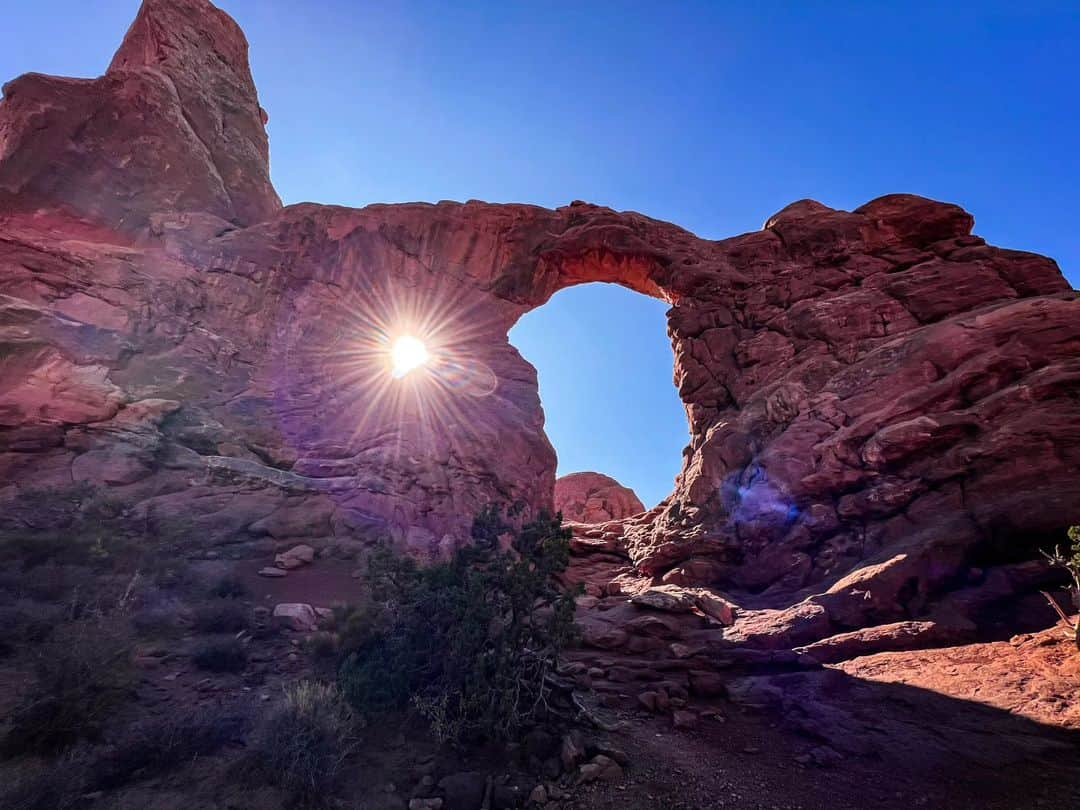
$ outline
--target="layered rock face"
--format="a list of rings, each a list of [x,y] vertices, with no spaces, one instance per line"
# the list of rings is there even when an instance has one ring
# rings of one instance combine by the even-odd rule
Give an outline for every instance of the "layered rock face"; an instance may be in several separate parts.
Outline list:
[[[554,498],[555,509],[562,514],[566,521],[593,524],[628,518],[645,512],[645,508],[633,490],[622,485],[611,477],[596,472],[579,472],[560,477],[555,481]]]
[[[553,506],[555,455],[545,435],[535,371],[506,340],[510,326],[561,288],[592,281],[617,283],[668,302],[675,383],[687,409],[691,438],[673,494],[654,510],[603,526],[604,550],[656,578],[676,568],[754,599],[786,605],[809,594],[841,626],[863,626],[871,602],[878,620],[915,614],[929,600],[966,583],[987,565],[1030,557],[1032,541],[1075,520],[1080,497],[1080,302],[1050,258],[993,247],[972,234],[973,218],[956,206],[907,195],[884,196],[848,213],[803,200],[770,217],[763,230],[720,241],[703,240],[671,224],[582,203],[555,209],[474,202],[342,207],[280,204],[269,182],[265,120],[246,63],[247,44],[235,23],[204,0],[147,0],[106,75],[93,81],[26,76],[7,84],[0,110],[0,488],[8,519],[17,521],[23,491],[86,482],[106,489],[150,525],[181,519],[207,542],[386,535],[418,554],[439,554],[467,541],[471,516],[488,501],[523,502],[523,517]],[[399,379],[389,373],[388,346],[401,333],[419,336],[432,352],[429,365]]]

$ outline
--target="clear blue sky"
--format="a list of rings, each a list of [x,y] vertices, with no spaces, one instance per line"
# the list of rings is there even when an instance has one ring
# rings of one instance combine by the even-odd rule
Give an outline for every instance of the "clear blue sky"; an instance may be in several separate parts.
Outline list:
[[[710,2],[466,2],[221,0],[247,31],[263,105],[269,110],[274,183],[287,203],[309,200],[342,204],[472,198],[558,206],[578,198],[673,221],[709,238],[757,229],[769,215],[795,199],[809,197],[849,209],[884,193],[905,191],[957,202],[977,216],[977,232],[996,243],[1056,257],[1075,287],[1080,283],[1080,89],[1080,2]],[[551,438],[560,453],[561,472],[598,468],[635,487],[648,506],[669,492],[686,436],[685,418],[670,384],[672,357],[664,335],[663,305],[617,289],[594,285],[563,292],[516,327],[512,340],[538,368]],[[137,8],[137,0],[37,0],[5,8],[0,77],[32,71],[89,76],[102,72]]]

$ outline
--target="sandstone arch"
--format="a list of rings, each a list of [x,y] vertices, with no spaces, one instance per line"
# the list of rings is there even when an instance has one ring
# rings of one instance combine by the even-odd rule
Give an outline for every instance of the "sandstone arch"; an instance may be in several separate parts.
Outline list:
[[[9,500],[25,488],[90,480],[110,488],[152,521],[183,513],[208,541],[354,536],[383,531],[424,554],[466,541],[468,518],[486,501],[523,499],[533,510],[550,506],[556,464],[543,430],[534,371],[505,339],[515,320],[565,286],[608,281],[669,301],[678,391],[687,409],[692,438],[672,498],[643,517],[613,526],[614,547],[645,573],[659,575],[690,558],[708,561],[709,580],[771,605],[818,593],[809,622],[823,609],[839,627],[910,613],[970,580],[978,549],[1061,527],[1080,501],[1080,303],[1050,258],[985,245],[962,208],[909,195],[889,195],[848,213],[803,200],[772,216],[761,231],[718,241],[703,240],[673,225],[580,202],[556,210],[479,202],[338,207],[303,204],[281,208],[269,183],[263,123],[239,28],[203,0],[148,0],[106,75],[93,81],[26,76],[9,85],[0,108],[0,429],[0,481]],[[401,315],[430,320],[457,354],[491,377],[466,396],[444,391],[441,417],[406,391],[377,395],[369,380],[375,360],[355,340],[380,335]],[[148,105],[141,117],[124,115],[133,93]],[[209,60],[196,43],[214,41],[219,58]],[[159,157],[182,172],[155,169]],[[182,35],[201,25],[207,37]]]

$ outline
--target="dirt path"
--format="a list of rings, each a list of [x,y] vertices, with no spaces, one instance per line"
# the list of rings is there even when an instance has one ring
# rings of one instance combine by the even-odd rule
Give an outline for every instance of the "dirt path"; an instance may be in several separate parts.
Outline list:
[[[566,807],[587,810],[606,808],[613,810],[740,808],[768,810],[823,810],[876,807],[908,810],[912,807],[1003,810],[1014,808],[1080,806],[1080,747],[1065,748],[1018,760],[1003,768],[980,764],[964,756],[951,756],[931,763],[910,748],[911,739],[890,739],[891,750],[883,756],[841,756],[826,767],[800,762],[809,743],[767,716],[737,711],[728,712],[726,722],[708,721],[695,731],[674,731],[667,717],[636,718],[611,740],[627,753],[630,763],[624,783],[596,784],[580,787]]]
[[[284,602],[300,602],[322,607],[331,607],[336,604],[356,602],[362,585],[350,575],[353,569],[347,562],[335,560],[329,563],[320,560],[311,565],[291,570],[284,577],[270,578],[257,575],[259,570],[272,564],[272,560],[247,560],[237,563],[235,573],[258,601],[271,605]]]

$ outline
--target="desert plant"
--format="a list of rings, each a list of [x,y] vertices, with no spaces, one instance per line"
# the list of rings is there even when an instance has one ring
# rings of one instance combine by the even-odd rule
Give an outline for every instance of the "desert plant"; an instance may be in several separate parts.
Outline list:
[[[45,640],[53,630],[54,626],[62,620],[62,609],[57,606],[28,600],[20,600],[9,606],[0,607],[0,650],[12,650],[20,644],[36,644]]]
[[[121,506],[105,497],[91,485],[85,483],[67,487],[28,490],[20,494],[17,508],[0,520],[0,557],[18,563],[25,571],[49,562],[63,565],[96,564],[111,557],[118,547],[127,545],[123,534],[114,530],[122,516]]]
[[[250,592],[248,588],[239,578],[231,576],[224,576],[217,580],[210,588],[210,594],[215,597],[222,599],[241,599],[247,597]]]
[[[304,642],[304,648],[314,660],[324,662],[333,660],[338,652],[338,640],[334,633],[321,631],[308,636]]]
[[[1062,619],[1072,627],[1072,636],[1078,650],[1080,650],[1080,525],[1069,527],[1067,534],[1070,543],[1069,554],[1065,552],[1061,546],[1056,547],[1053,552],[1044,552],[1044,556],[1055,566],[1064,569],[1069,575],[1072,581],[1070,592],[1074,606],[1078,612],[1077,617],[1070,619],[1053,598],[1048,594],[1044,594],[1052,606]]]
[[[288,792],[295,801],[307,805],[323,803],[330,798],[345,761],[355,751],[357,743],[355,718],[335,686],[309,681],[303,681],[285,689],[283,701],[267,715],[254,733],[251,749],[253,763],[262,775]]]
[[[438,738],[457,741],[485,737],[503,739],[515,736],[521,727],[544,713],[549,692],[548,680],[562,647],[573,638],[574,595],[560,590],[553,579],[569,565],[569,535],[559,519],[544,515],[515,532],[504,519],[502,511],[491,506],[476,517],[473,528],[474,545],[457,552],[450,561],[421,568],[412,561],[384,550],[372,556],[366,580],[373,598],[365,609],[354,613],[343,631],[342,643],[349,645],[339,675],[345,697],[362,713],[376,713],[412,704],[430,723]],[[509,536],[509,551],[499,548]]]
[[[67,810],[85,805],[85,795],[91,780],[92,756],[86,748],[78,747],[49,763],[37,766],[29,765],[20,768],[13,779],[0,794],[0,806],[8,810]]]
[[[201,643],[194,650],[191,657],[193,662],[198,668],[212,672],[241,672],[247,667],[247,653],[245,647],[238,639],[230,637],[207,640]]]
[[[182,623],[183,609],[179,603],[171,600],[164,600],[153,604],[145,605],[134,611],[131,617],[132,626],[140,637],[147,638],[175,638],[181,634],[183,627]]]
[[[225,746],[242,740],[248,724],[247,716],[235,713],[223,713],[218,709],[201,708],[187,713],[178,713],[136,723],[126,728],[115,744],[95,766],[95,781],[98,788],[113,789],[140,777],[144,778],[182,767],[198,757],[212,755]]]
[[[151,542],[133,562],[144,572],[147,579],[161,589],[175,591],[193,590],[199,580],[187,559],[160,545],[155,546]]]
[[[124,626],[115,620],[95,617],[58,626],[48,640],[36,649],[36,679],[30,694],[12,713],[3,746],[7,754],[32,752],[51,753],[61,750],[81,739],[96,739],[118,706],[129,697],[134,681],[131,659],[131,639]]]
[[[200,632],[209,633],[234,633],[248,628],[250,621],[248,609],[235,601],[228,599],[216,599],[195,608],[193,618],[194,629]]]
[[[191,527],[183,518],[161,521],[152,527],[143,519],[138,519],[113,495],[86,483],[66,487],[25,490],[14,505],[0,513],[0,562],[30,572],[46,564],[58,568],[74,566],[91,569],[95,573],[133,574],[141,571],[146,579],[162,587],[177,588],[193,584],[190,566],[179,550],[190,545]]]

